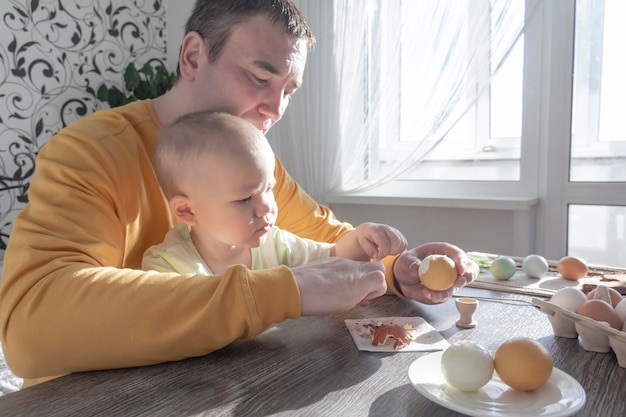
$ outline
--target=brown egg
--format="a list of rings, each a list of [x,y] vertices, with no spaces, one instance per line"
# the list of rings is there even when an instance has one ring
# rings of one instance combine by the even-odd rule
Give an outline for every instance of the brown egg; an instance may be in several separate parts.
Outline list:
[[[577,257],[571,256],[566,256],[561,258],[557,264],[557,271],[563,278],[575,281],[586,276],[588,272],[588,267],[586,263],[583,259]]]
[[[577,314],[594,319],[594,320],[608,323],[610,327],[621,330],[622,326],[620,319],[617,313],[611,305],[605,301],[598,299],[593,299],[585,302],[577,309]]]
[[[607,297],[610,298],[611,304],[614,309],[618,303],[622,300],[622,296],[620,292],[613,288],[608,287],[604,286],[600,286],[595,289],[591,291],[586,295],[589,300],[594,299],[600,299],[608,302]]]
[[[494,367],[496,372],[502,381],[506,384],[517,390],[528,391],[536,390],[545,384],[551,376],[553,368],[553,359],[550,353],[545,346],[533,339],[522,337],[518,337],[506,341],[499,346],[494,355]]]
[[[453,260],[445,255],[429,255],[422,260],[419,266],[419,273],[422,284],[426,287],[434,291],[442,291],[451,287],[456,280],[458,274]]]

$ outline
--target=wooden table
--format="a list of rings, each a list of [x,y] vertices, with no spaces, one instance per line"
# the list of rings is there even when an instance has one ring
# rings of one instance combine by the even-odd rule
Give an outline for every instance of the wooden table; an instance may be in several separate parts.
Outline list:
[[[207,356],[147,367],[73,374],[27,389],[0,397],[0,416],[196,416],[200,415],[239,416],[454,416],[458,414],[423,397],[412,386],[407,375],[408,366],[425,352],[375,353],[358,351],[345,326],[344,319],[395,316],[421,316],[432,325],[450,342],[465,339],[473,340],[493,351],[503,342],[516,335],[537,339],[549,349],[557,367],[577,379],[587,392],[587,404],[575,416],[626,416],[626,369],[619,367],[614,353],[595,353],[584,351],[578,339],[555,338],[545,315],[529,303],[530,297],[465,287],[459,292],[466,296],[499,297],[500,302],[482,299],[474,316],[479,325],[473,329],[460,329],[454,324],[459,316],[452,301],[436,306],[428,306],[386,295],[366,306],[331,316],[292,320],[276,325],[254,340],[240,341]],[[511,299],[525,300],[526,303],[506,304]]]

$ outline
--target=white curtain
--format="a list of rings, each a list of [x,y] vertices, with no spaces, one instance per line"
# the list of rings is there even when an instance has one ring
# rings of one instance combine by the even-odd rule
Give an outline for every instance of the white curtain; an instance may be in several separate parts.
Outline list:
[[[326,192],[345,193],[368,190],[395,179],[426,156],[445,136],[480,95],[486,91],[491,79],[523,32],[525,15],[533,15],[521,0],[295,0],[298,6],[306,16],[317,38],[317,46],[309,57],[302,91],[296,94],[284,118],[267,136],[291,175],[317,200],[323,203]],[[412,89],[407,88],[406,82],[412,83]]]
[[[306,17],[315,35],[317,43],[314,49],[309,55],[305,71],[303,85],[293,97],[282,120],[270,130],[267,136],[274,150],[288,171],[313,198],[320,203],[324,203],[324,196],[332,183],[331,179],[338,171],[336,166],[339,143],[339,90],[337,84],[339,78],[336,72],[338,66],[334,49],[334,0],[295,0],[296,4]]]

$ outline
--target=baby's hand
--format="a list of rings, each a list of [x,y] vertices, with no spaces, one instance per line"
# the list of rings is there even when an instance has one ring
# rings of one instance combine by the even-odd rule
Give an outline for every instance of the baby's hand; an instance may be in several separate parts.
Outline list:
[[[384,224],[370,223],[361,223],[355,230],[359,244],[365,253],[372,259],[379,260],[389,255],[394,255],[399,254],[405,251],[407,247],[407,243],[406,239],[401,232],[393,227]]]

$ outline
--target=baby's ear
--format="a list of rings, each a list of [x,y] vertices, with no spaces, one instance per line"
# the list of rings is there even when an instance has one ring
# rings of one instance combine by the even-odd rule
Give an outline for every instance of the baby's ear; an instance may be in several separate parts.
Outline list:
[[[169,202],[170,208],[173,214],[180,220],[184,223],[190,226],[194,225],[196,221],[195,218],[195,212],[191,206],[188,198],[181,195],[172,197]]]

